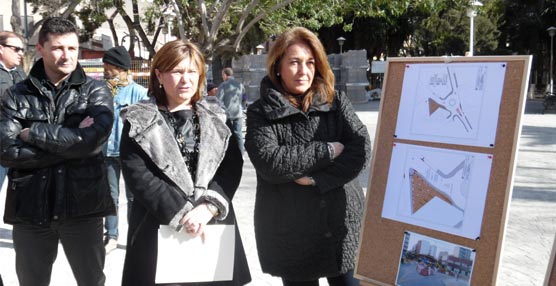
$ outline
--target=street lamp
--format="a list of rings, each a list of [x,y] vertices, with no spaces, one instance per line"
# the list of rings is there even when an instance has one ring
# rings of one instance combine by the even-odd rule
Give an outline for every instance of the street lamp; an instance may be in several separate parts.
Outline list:
[[[556,27],[552,26],[548,28],[547,31],[550,37],[550,93],[551,95],[555,94],[553,92],[553,39],[556,33]]]
[[[340,37],[337,38],[338,44],[339,42],[340,50],[340,55],[342,52],[342,47],[346,39],[345,38],[340,36]]]
[[[125,41],[126,43],[126,38],[129,37],[132,42],[135,41],[137,41],[139,53],[139,58],[142,58],[141,51],[141,42],[140,38],[136,35],[135,34],[131,34],[131,36],[128,34],[126,32],[121,41],[121,46],[124,46]],[[131,42],[130,45],[131,47]]]
[[[167,8],[162,14],[167,23],[167,30],[166,37],[168,37],[165,40],[167,43],[170,37],[171,39],[172,22],[175,17],[176,17],[176,13],[173,10],[173,8]]]
[[[469,51],[469,56],[473,56],[474,36],[474,17],[477,16],[477,7],[480,7],[484,5],[479,1],[475,0],[471,0],[470,2],[470,6],[467,10],[467,15],[470,19],[470,30]]]
[[[260,45],[257,45],[255,49],[256,49],[256,55],[261,55],[263,50],[264,50],[265,47],[263,45],[259,44]]]

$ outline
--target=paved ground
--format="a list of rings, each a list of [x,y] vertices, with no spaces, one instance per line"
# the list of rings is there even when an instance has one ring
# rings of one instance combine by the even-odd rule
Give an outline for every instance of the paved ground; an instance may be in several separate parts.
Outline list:
[[[505,246],[503,250],[498,285],[507,286],[539,286],[543,284],[550,252],[556,231],[556,175],[556,114],[540,114],[542,107],[539,102],[532,101],[527,104],[526,113],[524,117],[513,193],[505,236]],[[255,182],[255,171],[247,159],[244,168],[244,175],[239,189],[233,202],[236,209],[242,238],[246,250],[253,279],[251,286],[282,285],[278,279],[262,273],[258,262],[253,231],[253,214]],[[18,285],[14,268],[14,254],[11,236],[11,226],[0,223],[0,272],[7,286]],[[125,238],[127,230],[125,220],[120,220],[120,247],[107,256],[105,271],[107,278],[107,286],[120,285],[122,265],[125,252]],[[51,285],[60,286],[71,286],[75,284],[63,252],[60,246],[59,256],[54,266]],[[364,104],[355,105],[360,117],[368,127],[372,138],[374,137],[378,116],[379,101],[375,101]],[[0,213],[4,213],[5,189],[0,194]],[[365,170],[359,178],[366,187],[368,179],[368,170]],[[124,215],[126,208],[125,203],[120,206],[120,212]],[[123,196],[120,201],[126,202]]]

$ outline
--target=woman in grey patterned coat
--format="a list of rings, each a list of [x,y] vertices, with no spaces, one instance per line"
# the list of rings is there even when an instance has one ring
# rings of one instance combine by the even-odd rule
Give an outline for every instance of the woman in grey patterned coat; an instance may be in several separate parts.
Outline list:
[[[367,130],[357,116],[348,98],[344,95],[334,91],[334,77],[322,45],[316,36],[306,28],[293,28],[278,37],[267,58],[267,76],[262,80],[260,99],[250,105],[247,114],[247,130],[245,147],[257,172],[257,188],[255,208],[255,232],[260,263],[264,272],[281,277],[284,285],[318,285],[318,278],[327,277],[330,285],[359,285],[353,274],[364,202],[364,193],[356,178],[370,157],[370,141]]]

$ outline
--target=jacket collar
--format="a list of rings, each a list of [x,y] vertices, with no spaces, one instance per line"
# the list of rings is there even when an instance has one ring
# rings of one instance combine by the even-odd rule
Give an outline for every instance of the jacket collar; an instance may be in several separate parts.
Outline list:
[[[182,172],[187,169],[172,132],[165,122],[155,103],[151,101],[145,101],[130,106],[122,111],[122,118],[131,124],[129,136],[134,139],[158,168],[188,196],[193,195],[193,189],[207,189],[209,184],[225,155],[231,133],[225,123],[225,112],[216,104],[203,100],[196,103],[196,111],[199,119],[200,131],[199,155],[198,159],[195,184],[189,172]]]
[[[41,58],[34,64],[29,74],[30,79],[36,87],[44,86],[44,81],[48,80],[45,72],[44,63],[43,59]],[[80,85],[86,82],[87,77],[83,69],[78,62],[76,68],[66,80],[69,85]]]
[[[18,68],[16,66],[12,67],[14,68],[8,69],[2,61],[0,61],[0,69],[4,70],[8,72],[14,71]]]
[[[264,110],[267,118],[271,120],[275,120],[295,115],[296,114],[303,114],[303,112],[291,105],[291,104],[287,99],[274,85],[267,75],[261,80],[260,95],[261,95],[260,99],[262,107]],[[316,112],[328,112],[337,108],[334,100],[332,106],[316,97],[314,97],[311,105],[307,113]]]

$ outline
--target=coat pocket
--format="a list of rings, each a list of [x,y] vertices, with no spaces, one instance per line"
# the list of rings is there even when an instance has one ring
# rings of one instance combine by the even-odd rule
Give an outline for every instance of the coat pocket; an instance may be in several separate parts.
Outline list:
[[[6,206],[5,217],[6,221],[15,222],[23,222],[39,224],[45,221],[49,212],[50,204],[48,195],[48,191],[51,179],[50,173],[50,169],[40,169],[42,170],[24,171],[25,172],[13,170],[9,175],[9,183],[6,198]]]
[[[18,107],[18,109],[13,115],[14,119],[18,120],[22,127],[23,128],[29,128],[33,122],[48,122],[48,114],[44,111],[38,108],[31,107],[26,105],[22,105]]]

